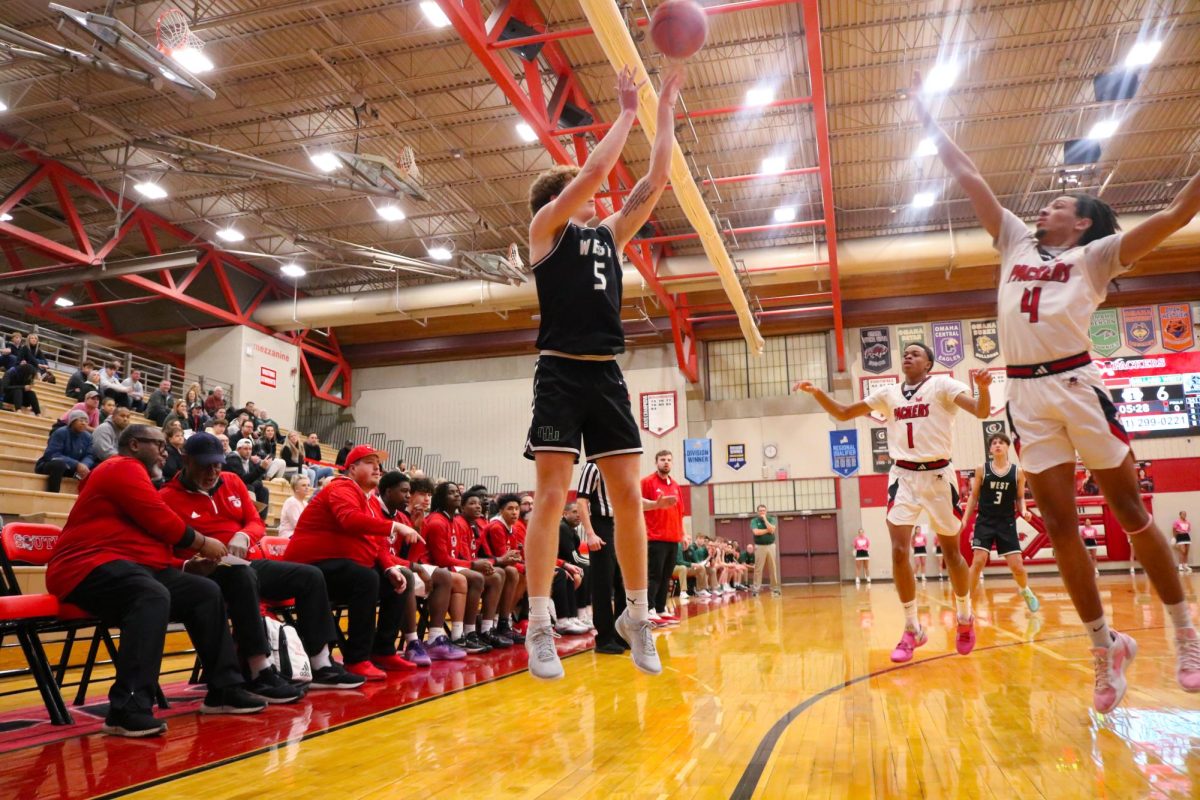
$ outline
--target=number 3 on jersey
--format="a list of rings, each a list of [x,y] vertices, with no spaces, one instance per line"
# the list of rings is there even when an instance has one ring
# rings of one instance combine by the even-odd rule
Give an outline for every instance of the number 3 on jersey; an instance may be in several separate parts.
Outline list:
[[[593,270],[595,278],[594,290],[601,291],[605,291],[607,287],[607,282],[606,277],[604,274],[604,267],[605,265],[603,261],[594,261],[594,270]]]
[[[1037,323],[1039,320],[1039,315],[1038,308],[1042,291],[1041,287],[1025,288],[1022,296],[1020,308],[1021,313],[1027,313],[1030,323]]]

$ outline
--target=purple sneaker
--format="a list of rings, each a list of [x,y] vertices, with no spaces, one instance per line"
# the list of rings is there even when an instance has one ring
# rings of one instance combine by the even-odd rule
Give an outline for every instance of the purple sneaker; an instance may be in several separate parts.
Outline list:
[[[406,642],[404,654],[404,658],[419,667],[427,667],[431,666],[432,660],[423,643],[419,640],[410,640]]]
[[[431,661],[451,661],[464,659],[467,655],[466,651],[453,645],[445,634],[443,634],[435,639],[425,650],[428,657]]]

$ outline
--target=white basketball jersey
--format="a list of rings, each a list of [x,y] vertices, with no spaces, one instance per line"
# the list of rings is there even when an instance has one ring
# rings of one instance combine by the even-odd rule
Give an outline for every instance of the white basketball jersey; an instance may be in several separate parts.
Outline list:
[[[999,337],[1004,358],[1011,366],[1043,363],[1090,351],[1091,346],[1088,331],[1092,313],[1106,297],[1109,282],[1130,268],[1119,263],[1120,233],[1063,252],[1054,258],[1044,258],[1033,233],[1010,211],[1004,210],[999,234],[993,244],[1002,256],[998,296]]]
[[[887,418],[888,444],[889,454],[892,459],[920,462],[950,459],[953,446],[953,418],[959,408],[954,404],[955,398],[970,391],[965,384],[946,375],[931,375],[906,397],[901,384],[894,384],[875,390],[864,400],[870,407]]]

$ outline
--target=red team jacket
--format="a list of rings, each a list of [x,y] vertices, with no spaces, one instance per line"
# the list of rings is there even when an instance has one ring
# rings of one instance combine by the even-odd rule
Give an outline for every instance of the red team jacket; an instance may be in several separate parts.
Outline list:
[[[338,476],[312,498],[303,511],[284,554],[284,560],[309,564],[331,559],[348,559],[367,567],[379,566],[384,569],[403,565],[387,546],[392,530],[392,522],[373,512],[366,493],[349,477]]]
[[[423,546],[419,542],[406,546],[407,542],[393,534],[389,534],[386,547],[401,566],[409,567],[415,559],[404,558],[407,555],[411,555],[411,547]],[[413,528],[411,520],[403,511],[398,511],[391,514],[385,509],[382,499],[377,492],[373,492],[367,497],[372,512],[381,518],[399,522]]]
[[[444,512],[432,512],[425,518],[422,533],[427,543],[429,560],[436,566],[446,568],[471,566],[472,550],[470,531],[464,518],[456,517],[452,521]]]
[[[64,600],[96,567],[118,560],[129,561],[157,571],[176,564],[179,560],[172,550],[191,546],[195,533],[159,496],[144,465],[132,457],[118,455],[107,460],[93,469],[81,488],[47,569],[46,582],[49,592]]]
[[[683,528],[682,521],[682,500],[679,484],[672,479],[662,480],[656,472],[641,480],[641,494],[644,499],[655,500],[665,495],[674,496],[680,500],[671,508],[656,509],[643,512],[647,530],[647,538],[651,541],[678,542],[682,541]]]
[[[182,472],[159,490],[159,495],[181,519],[192,525],[203,535],[215,538],[227,545],[237,532],[244,532],[251,538],[250,546],[258,543],[265,534],[265,527],[243,482],[236,474],[226,472],[222,474],[212,495],[199,490],[190,490],[181,482]]]

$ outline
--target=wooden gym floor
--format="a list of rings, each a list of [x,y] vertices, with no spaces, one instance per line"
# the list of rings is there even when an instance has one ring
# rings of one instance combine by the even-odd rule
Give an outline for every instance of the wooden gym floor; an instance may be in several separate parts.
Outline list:
[[[901,614],[892,585],[788,587],[784,596],[688,605],[684,624],[658,637],[667,671],[657,679],[637,674],[626,658],[595,655],[581,638],[563,639],[577,650],[565,660],[566,680],[537,683],[523,670],[523,650],[398,675],[360,695],[310,695],[311,701],[244,718],[207,718],[185,711],[170,718],[170,732],[162,739],[131,741],[55,728],[56,741],[21,746],[0,755],[0,796],[17,798],[133,795],[146,798],[743,798],[1200,798],[1200,695],[1185,695],[1174,680],[1174,656],[1163,610],[1143,575],[1102,577],[1101,589],[1118,628],[1134,635],[1140,646],[1125,702],[1105,719],[1090,710],[1092,672],[1086,637],[1057,578],[1033,579],[1043,610],[1028,615],[1010,579],[989,578],[975,600],[980,623],[977,651],[965,658],[954,653],[952,599],[948,582],[920,586],[920,599],[930,641],[909,665],[892,665],[887,657],[900,632]],[[1194,612],[1200,578],[1184,576]]]

